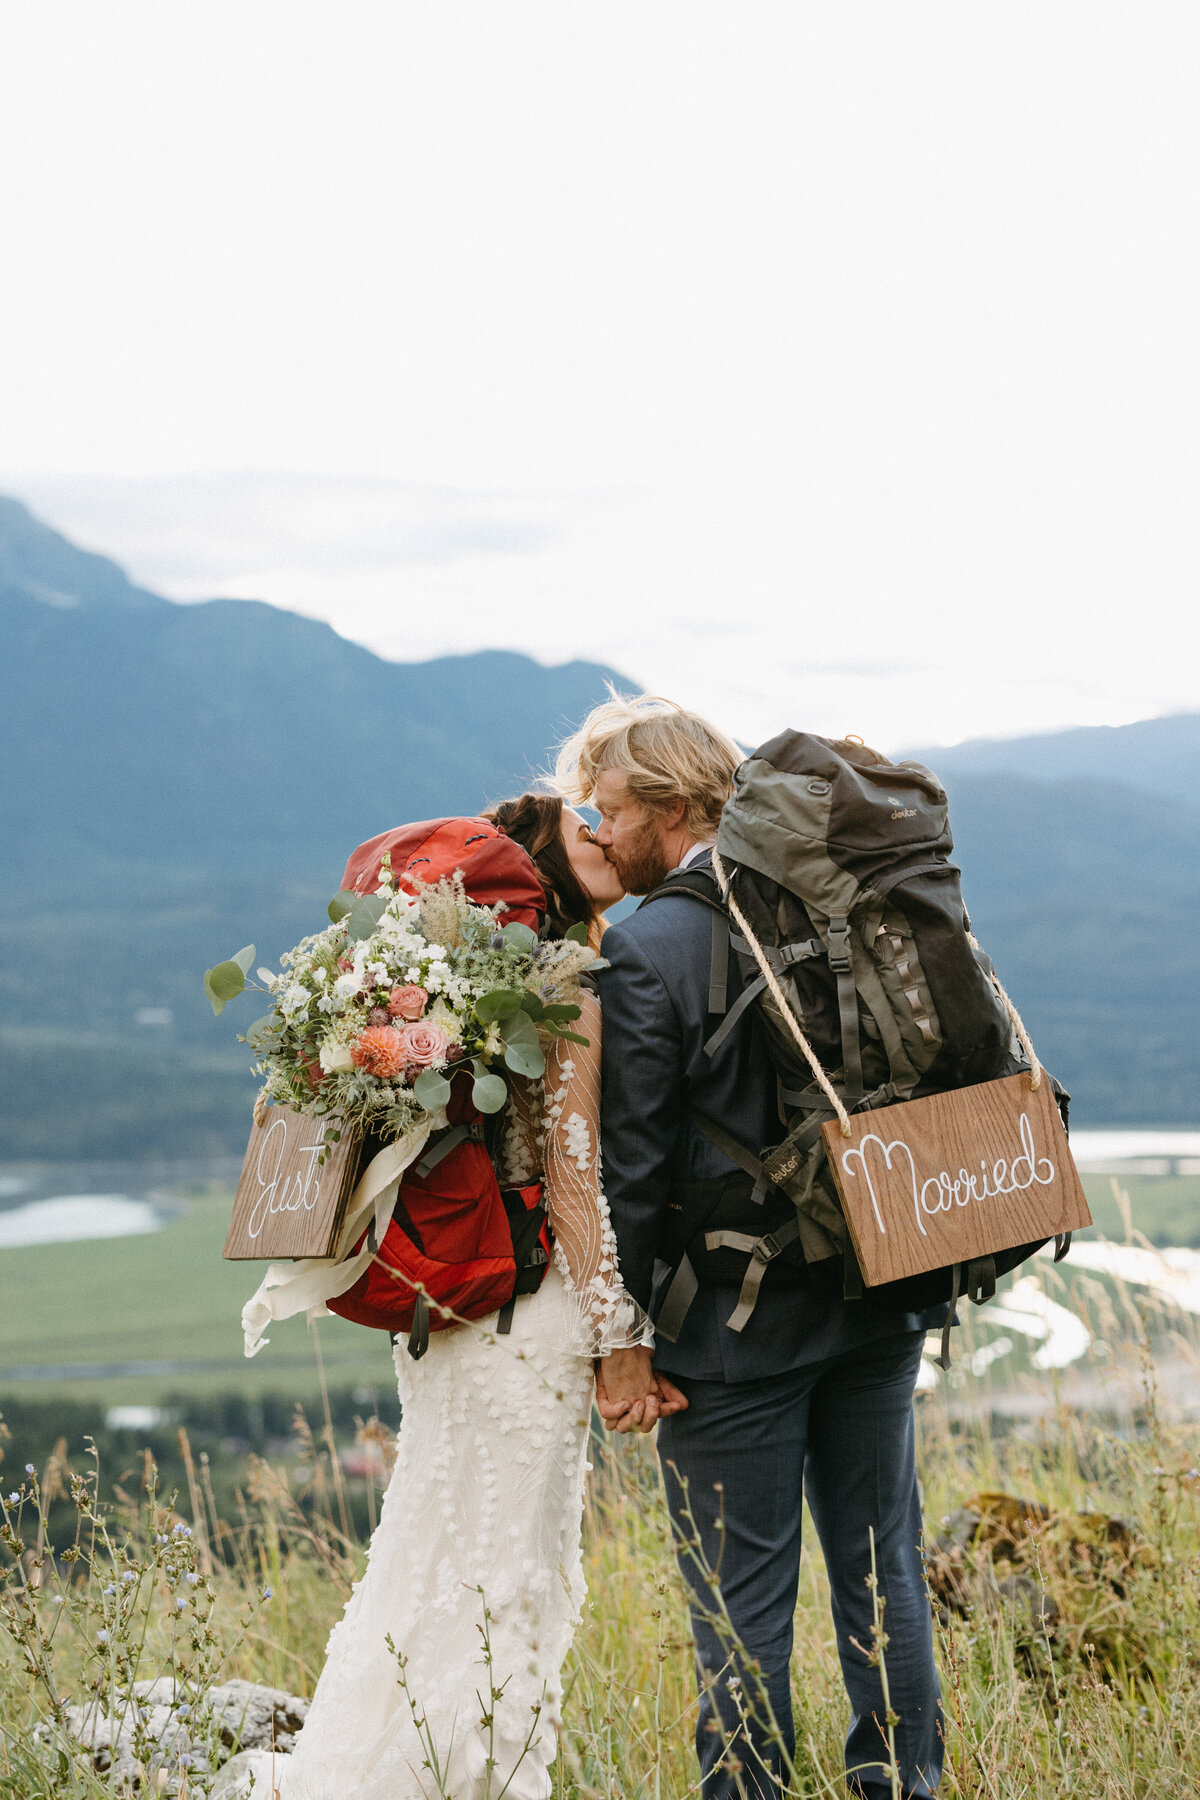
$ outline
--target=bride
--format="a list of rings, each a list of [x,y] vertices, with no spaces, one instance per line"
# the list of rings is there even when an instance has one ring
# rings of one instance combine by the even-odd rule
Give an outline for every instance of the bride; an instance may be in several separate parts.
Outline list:
[[[365,1570],[334,1632],[309,1713],[291,1756],[255,1752],[235,1759],[221,1792],[295,1800],[548,1800],[560,1721],[561,1673],[583,1600],[580,1530],[595,1357],[603,1357],[608,1400],[627,1404],[619,1427],[649,1429],[657,1415],[683,1403],[655,1397],[645,1346],[653,1340],[647,1319],[620,1286],[615,1243],[600,1182],[598,1147],[600,1013],[595,995],[585,990],[577,1029],[589,1046],[555,1040],[541,1081],[513,1084],[499,1155],[500,1184],[519,1187],[542,1173],[556,1246],[553,1263],[536,1294],[518,1300],[509,1336],[495,1335],[496,1317],[435,1332],[421,1361],[411,1360],[401,1339],[394,1354],[402,1414],[396,1461]],[[605,911],[624,896],[617,876],[583,819],[556,796],[529,793],[484,815],[529,852],[548,898],[547,933],[558,937],[581,921],[598,944]]]

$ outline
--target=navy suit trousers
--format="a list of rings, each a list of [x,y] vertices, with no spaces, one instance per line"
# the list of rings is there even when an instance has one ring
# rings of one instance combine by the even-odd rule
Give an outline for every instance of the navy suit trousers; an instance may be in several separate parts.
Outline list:
[[[704,1800],[741,1796],[777,1800],[794,1748],[789,1672],[801,1548],[802,1498],[807,1498],[827,1565],[838,1650],[852,1713],[845,1754],[849,1790],[870,1800],[889,1800],[892,1789],[886,1768],[885,1715],[879,1672],[871,1663],[870,1531],[874,1530],[879,1589],[886,1602],[887,1672],[896,1725],[896,1755],[904,1800],[927,1800],[936,1790],[943,1758],[943,1724],[921,1550],[922,1527],[915,1468],[912,1398],[924,1336],[919,1331],[867,1342],[824,1361],[754,1381],[730,1382],[673,1377],[689,1398],[689,1409],[660,1423],[658,1441],[682,1570],[691,1590],[701,1698],[697,1737]],[[711,1568],[720,1571],[716,1593],[707,1576]]]

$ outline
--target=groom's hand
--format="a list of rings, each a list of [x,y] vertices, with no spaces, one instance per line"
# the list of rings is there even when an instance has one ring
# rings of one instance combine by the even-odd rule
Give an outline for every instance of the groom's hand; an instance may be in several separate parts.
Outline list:
[[[606,1427],[624,1434],[632,1430],[650,1432],[659,1419],[658,1383],[653,1370],[651,1352],[644,1345],[610,1352],[598,1362],[596,1373],[596,1404]]]
[[[660,1419],[686,1409],[689,1401],[669,1378],[653,1369],[651,1354],[643,1345],[613,1353],[598,1362],[596,1373],[596,1405],[606,1426],[623,1434],[635,1429],[648,1433]]]

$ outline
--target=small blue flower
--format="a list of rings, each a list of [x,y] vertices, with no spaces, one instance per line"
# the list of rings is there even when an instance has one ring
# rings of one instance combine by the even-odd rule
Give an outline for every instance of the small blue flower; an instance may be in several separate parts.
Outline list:
[[[268,1601],[272,1599],[273,1595],[273,1589],[269,1586],[262,1589],[261,1597],[263,1601]]]
[[[12,1491],[7,1497],[7,1504],[12,1505],[18,1504],[20,1500],[20,1494],[16,1491]]]
[[[101,1628],[97,1633],[97,1642],[101,1644],[106,1644],[109,1639],[109,1633],[107,1629]]]
[[[189,1584],[193,1586],[197,1585],[201,1578],[198,1572],[191,1571],[187,1573],[186,1579]]]
[[[117,1592],[115,1585],[111,1583],[103,1589],[104,1596],[114,1595]]]
[[[192,1709],[190,1704],[185,1702],[176,1707],[176,1713],[179,1718],[185,1718],[189,1716]]]
[[[122,1582],[126,1584],[134,1582],[138,1579],[137,1574],[134,1570],[126,1570],[122,1576]]]
[[[182,1597],[178,1597],[176,1600],[176,1607],[178,1611],[183,1611],[186,1607],[186,1600]]]
[[[33,1464],[30,1463],[25,1465],[25,1472],[30,1475],[35,1474],[35,1468]]]

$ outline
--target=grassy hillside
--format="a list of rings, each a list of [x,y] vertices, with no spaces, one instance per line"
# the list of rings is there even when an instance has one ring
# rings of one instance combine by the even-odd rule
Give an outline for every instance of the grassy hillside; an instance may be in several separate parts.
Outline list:
[[[99,1407],[126,1402],[157,1404],[173,1393],[215,1394],[235,1389],[243,1396],[276,1393],[311,1400],[319,1388],[314,1346],[303,1319],[291,1319],[271,1329],[269,1347],[248,1363],[241,1354],[240,1308],[261,1277],[264,1264],[227,1264],[220,1259],[233,1196],[227,1188],[213,1186],[193,1194],[187,1208],[160,1232],[138,1237],[3,1251],[5,1303],[0,1312],[0,1397],[93,1400]],[[1154,1242],[1200,1245],[1200,1177],[1129,1179],[1135,1226]],[[339,1388],[362,1383],[388,1393],[393,1387],[388,1336],[331,1317],[318,1326],[328,1381]],[[1085,1185],[1098,1227],[1117,1240],[1125,1231],[1106,1176],[1086,1176]],[[64,1368],[61,1378],[32,1380],[12,1373],[32,1366]],[[181,1366],[128,1374],[98,1372],[132,1362]],[[96,1373],[84,1373],[84,1364],[98,1365]]]
[[[240,1309],[260,1280],[266,1265],[226,1263],[220,1259],[233,1196],[226,1188],[201,1191],[161,1232],[130,1238],[3,1250],[4,1304],[0,1311],[0,1392],[46,1402],[93,1400],[99,1408],[123,1403],[158,1404],[175,1392],[214,1394],[234,1389],[247,1399],[266,1392],[312,1400],[319,1388],[313,1340],[302,1316],[271,1329],[269,1346],[248,1362],[241,1353]],[[395,1392],[388,1336],[332,1317],[318,1325],[327,1378],[337,1386],[363,1385]],[[64,1369],[59,1379],[14,1379],[11,1371],[51,1365]],[[128,1374],[107,1371],[126,1363],[175,1366]],[[90,1375],[78,1366],[99,1365]]]

